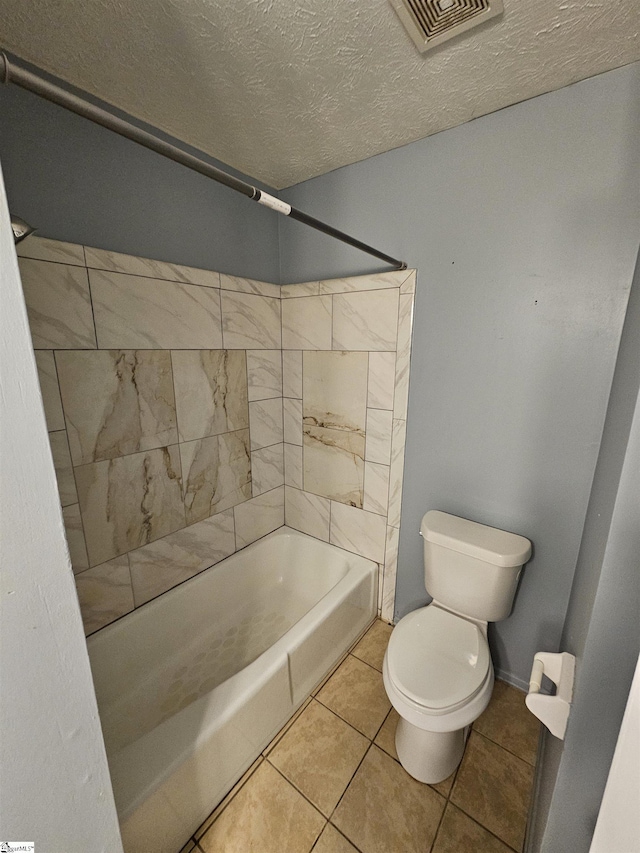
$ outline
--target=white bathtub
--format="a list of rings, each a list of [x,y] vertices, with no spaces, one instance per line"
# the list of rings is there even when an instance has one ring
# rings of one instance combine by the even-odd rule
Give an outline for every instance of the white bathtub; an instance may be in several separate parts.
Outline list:
[[[115,796],[126,853],[176,853],[372,619],[376,611],[376,563],[283,527],[207,570],[89,638],[88,647]]]

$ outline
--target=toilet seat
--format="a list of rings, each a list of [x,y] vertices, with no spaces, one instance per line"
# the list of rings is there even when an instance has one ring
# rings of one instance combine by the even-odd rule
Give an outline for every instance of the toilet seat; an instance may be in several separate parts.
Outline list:
[[[422,714],[441,715],[453,712],[469,703],[485,687],[491,664],[490,652],[485,636],[476,624],[432,604],[412,612],[402,619],[392,632],[386,655],[386,674],[395,689],[407,703]]]

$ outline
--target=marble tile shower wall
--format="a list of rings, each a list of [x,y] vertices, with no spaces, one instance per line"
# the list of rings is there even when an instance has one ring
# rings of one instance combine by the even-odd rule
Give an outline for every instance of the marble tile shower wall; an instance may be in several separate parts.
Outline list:
[[[393,619],[405,443],[415,270],[283,286],[281,290],[285,490],[285,520],[288,525],[379,563],[378,613],[389,622]]]
[[[280,289],[274,285],[32,237],[19,245],[21,272],[72,564],[87,633],[93,632],[284,523]]]
[[[388,620],[393,614],[415,272],[281,286],[31,236],[19,246],[20,266],[71,559],[87,634],[97,630],[285,523],[372,559],[380,564],[379,609]]]

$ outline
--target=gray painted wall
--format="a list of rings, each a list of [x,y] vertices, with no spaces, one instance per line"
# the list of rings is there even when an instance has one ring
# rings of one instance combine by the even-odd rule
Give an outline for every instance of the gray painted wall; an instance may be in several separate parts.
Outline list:
[[[0,151],[10,209],[36,227],[42,236],[269,281],[278,281],[279,274],[277,214],[220,185],[15,86],[0,87]],[[134,122],[194,154],[237,175],[232,169],[140,123]]]
[[[577,656],[576,687],[564,745],[547,735],[541,754],[539,789],[530,850],[559,853],[566,849],[566,839],[570,837],[572,853],[587,853],[600,806],[640,648],[640,503],[637,498],[640,475],[640,264],[639,258],[625,321],[594,481],[562,639],[562,648]]]
[[[524,685],[535,650],[558,648],[573,577],[638,240],[637,174],[639,162],[640,63],[634,64],[308,182],[283,193],[294,204],[409,262],[419,270],[397,602],[397,617],[426,602],[418,526],[424,510],[437,507],[530,536],[536,553],[525,571],[512,617],[491,630],[494,660],[503,677]],[[291,281],[368,271],[378,266],[366,256],[259,207],[231,191],[14,87],[0,89],[0,148],[12,210],[38,226],[42,235],[269,280]]]
[[[534,651],[559,647],[600,442],[613,371],[640,235],[637,176],[640,165],[640,64],[636,63],[305,183],[280,193],[286,200],[407,261],[418,273],[397,595],[397,618],[426,602],[418,525],[425,510],[438,508],[531,537],[535,555],[524,572],[512,617],[491,629],[493,658],[501,675],[522,686],[527,682]],[[366,257],[284,220],[280,227],[282,279],[287,282],[371,270]]]

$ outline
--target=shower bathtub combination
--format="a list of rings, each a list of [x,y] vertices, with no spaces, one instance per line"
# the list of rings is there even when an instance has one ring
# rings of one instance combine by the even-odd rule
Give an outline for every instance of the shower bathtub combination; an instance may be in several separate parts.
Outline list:
[[[88,638],[88,647],[125,853],[176,853],[374,618],[376,613],[377,563],[288,528],[282,527]]]

